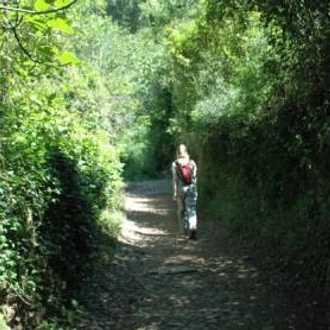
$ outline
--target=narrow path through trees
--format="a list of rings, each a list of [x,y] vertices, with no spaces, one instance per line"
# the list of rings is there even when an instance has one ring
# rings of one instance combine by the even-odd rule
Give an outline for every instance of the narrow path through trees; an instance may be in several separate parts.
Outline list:
[[[88,312],[77,329],[100,330],[126,329],[137,330],[147,329],[154,330],[183,329],[199,330],[225,330],[252,329],[257,330],[296,329],[284,315],[285,304],[274,291],[270,293],[264,275],[254,266],[248,249],[241,247],[238,241],[231,237],[213,221],[200,219],[199,236],[197,241],[191,241],[177,234],[176,225],[175,205],[171,198],[170,185],[169,181],[157,181],[138,184],[128,189],[126,197],[127,219],[123,225],[123,231],[118,252],[113,256],[97,256],[97,266],[93,277],[86,281],[82,294],[85,303],[88,307]]]

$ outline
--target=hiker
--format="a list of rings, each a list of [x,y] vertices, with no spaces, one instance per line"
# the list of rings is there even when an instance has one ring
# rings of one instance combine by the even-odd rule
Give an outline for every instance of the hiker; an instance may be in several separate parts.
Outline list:
[[[173,190],[173,199],[177,201],[177,212],[179,229],[180,233],[189,232],[189,239],[197,239],[197,214],[196,210],[197,194],[197,167],[195,162],[190,158],[186,147],[184,144],[180,144],[177,148],[176,153],[177,158],[172,164]]]

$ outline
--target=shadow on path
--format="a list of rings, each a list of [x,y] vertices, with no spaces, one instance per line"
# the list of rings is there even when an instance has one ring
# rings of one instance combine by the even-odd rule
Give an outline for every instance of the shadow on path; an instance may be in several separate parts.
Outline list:
[[[84,321],[79,324],[78,329],[99,330],[118,329],[138,330],[142,329],[163,330],[173,329],[224,330],[269,330],[304,329],[294,327],[294,317],[286,311],[286,302],[280,299],[276,291],[270,291],[264,276],[253,264],[249,250],[241,248],[236,240],[214,222],[199,219],[198,241],[191,241],[177,234],[175,205],[171,198],[169,182],[159,182],[138,185],[128,190],[126,201],[127,219],[123,225],[123,232],[120,241],[120,248],[114,257],[100,256],[94,275],[86,284],[83,295],[87,309]]]

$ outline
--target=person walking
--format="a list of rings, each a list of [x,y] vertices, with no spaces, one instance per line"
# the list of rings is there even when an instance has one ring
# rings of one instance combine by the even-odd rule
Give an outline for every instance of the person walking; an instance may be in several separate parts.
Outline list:
[[[189,239],[197,239],[197,212],[196,208],[197,200],[197,167],[195,161],[190,158],[187,148],[184,144],[180,144],[177,148],[176,153],[176,158],[172,163],[171,169],[172,173],[173,189],[173,198],[177,203],[177,209],[178,225],[180,233],[189,232]]]

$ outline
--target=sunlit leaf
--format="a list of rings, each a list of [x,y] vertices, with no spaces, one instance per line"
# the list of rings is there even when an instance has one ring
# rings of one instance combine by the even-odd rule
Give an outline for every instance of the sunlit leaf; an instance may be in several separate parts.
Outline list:
[[[73,29],[70,25],[67,20],[58,17],[55,19],[51,20],[47,22],[47,25],[52,28],[66,33],[69,34],[73,34],[74,30]]]
[[[50,5],[44,0],[36,0],[34,7],[35,7],[35,10],[39,11],[43,11],[49,9]]]
[[[73,53],[69,52],[63,52],[58,58],[61,64],[76,64],[80,62],[80,61]]]
[[[48,29],[47,24],[43,21],[39,18],[41,17],[33,16],[27,16],[25,19],[25,20],[33,25],[36,29],[40,31],[44,31]]]

